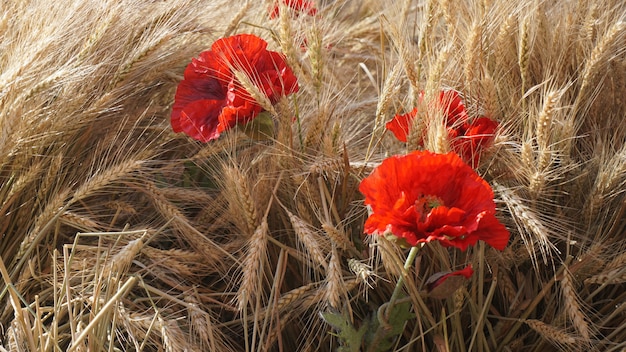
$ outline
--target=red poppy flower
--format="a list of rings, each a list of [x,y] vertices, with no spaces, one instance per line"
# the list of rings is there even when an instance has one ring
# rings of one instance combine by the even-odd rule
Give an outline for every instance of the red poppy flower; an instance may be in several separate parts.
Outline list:
[[[445,121],[452,150],[459,154],[464,160],[474,166],[478,165],[482,149],[487,148],[493,141],[495,131],[498,127],[498,123],[484,116],[476,119],[471,122],[459,93],[453,90],[440,91],[438,102],[439,107],[443,109],[445,116]],[[411,112],[401,115],[397,115],[390,121],[386,124],[386,128],[391,131],[395,135],[397,139],[403,142],[407,142],[407,136],[413,120],[418,112],[416,107]],[[419,96],[420,103],[423,98],[423,91]],[[418,143],[423,145],[423,140]]]
[[[280,53],[266,50],[267,42],[251,34],[241,34],[217,40],[208,51],[203,52],[188,65],[184,73],[184,80],[180,82],[176,92],[171,118],[171,124],[174,132],[183,132],[195,139],[205,142],[218,138],[221,133],[233,127],[238,123],[245,123],[255,118],[263,109],[241,85],[234,75],[234,70],[239,70],[248,76],[273,104],[281,97],[298,91],[297,79]]]
[[[448,297],[458,289],[462,285],[464,281],[470,278],[474,272],[470,264],[465,269],[452,272],[439,272],[432,275],[425,283],[426,291],[430,297],[437,298],[444,298]]]
[[[415,117],[418,111],[416,106],[412,111],[405,114],[400,114],[396,115],[393,119],[386,124],[386,128],[394,134],[397,139],[403,142],[407,143],[407,137],[412,121]]]
[[[447,126],[453,126],[459,123],[463,123],[467,121],[468,115],[462,99],[457,91],[451,90],[441,91],[439,95],[439,105],[443,108],[446,118],[446,122]]]
[[[292,9],[297,13],[295,14],[301,13],[305,13],[309,15],[313,16],[318,12],[313,1],[301,0],[282,0],[283,3]],[[277,1],[270,12],[270,18],[275,18],[279,16],[280,11],[280,7]]]
[[[365,223],[364,229],[367,234],[385,235],[397,239],[401,244],[413,246],[432,241],[438,241],[445,246],[456,247],[463,250],[481,240],[502,251],[506,246],[509,238],[509,232],[495,217],[496,210],[491,187],[455,153],[435,154],[428,151],[416,151],[406,155],[391,157],[385,160],[367,177],[361,183],[359,189],[365,196],[365,204],[371,207],[371,214]]]
[[[452,149],[456,152],[467,162],[474,166],[479,164],[481,154],[483,149],[489,147],[492,143],[494,139],[494,133],[498,126],[497,122],[486,117],[479,117],[481,118],[474,119],[471,124],[467,123],[455,130],[455,138],[450,138],[452,141]]]
[[[439,97],[437,103],[438,108],[442,108],[446,118],[446,125],[450,127],[466,122],[468,117],[464,104],[458,92],[453,90],[448,90],[439,92]],[[417,107],[407,114],[397,115],[394,118],[386,124],[386,128],[392,132],[393,132],[397,139],[403,142],[407,142],[407,137],[411,124],[417,113]],[[419,102],[423,101],[424,92],[420,92],[419,97]],[[421,140],[420,144],[424,143]]]

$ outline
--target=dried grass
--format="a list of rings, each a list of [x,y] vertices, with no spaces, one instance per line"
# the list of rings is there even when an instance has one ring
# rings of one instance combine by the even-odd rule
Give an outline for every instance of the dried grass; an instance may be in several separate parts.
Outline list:
[[[169,351],[191,350],[252,351],[338,350],[340,341],[318,313],[333,310],[360,327],[388,300],[401,274],[416,317],[408,320],[395,343],[395,350],[428,351],[437,349],[454,351],[561,350],[617,351],[625,347],[626,215],[626,101],[626,4],[617,0],[538,2],[399,0],[383,5],[378,1],[317,1],[317,16],[298,15],[282,5],[280,18],[268,19],[268,2],[225,2],[109,0],[98,3],[73,0],[64,2],[7,0],[0,7],[0,258],[3,280],[0,349],[13,351],[120,350]],[[421,250],[415,265],[404,271],[405,251],[387,240],[362,236],[366,212],[358,191],[359,181],[387,156],[413,150],[423,136],[427,148],[442,152],[450,148],[440,111],[417,100],[420,91],[431,97],[443,88],[461,91],[470,113],[489,115],[501,123],[495,143],[476,170],[493,186],[500,220],[511,230],[511,241],[504,253],[477,247],[464,252],[430,245]],[[272,105],[254,83],[257,78],[237,72],[238,80],[271,115],[279,129],[270,140],[254,141],[236,129],[204,146],[170,130],[168,120],[176,87],[188,62],[221,36],[246,32],[266,39],[271,50],[282,51],[299,80],[300,91]],[[422,297],[426,277],[471,263],[478,272],[447,300]],[[418,106],[419,112],[409,133],[409,145],[398,143],[383,127],[392,117]]]

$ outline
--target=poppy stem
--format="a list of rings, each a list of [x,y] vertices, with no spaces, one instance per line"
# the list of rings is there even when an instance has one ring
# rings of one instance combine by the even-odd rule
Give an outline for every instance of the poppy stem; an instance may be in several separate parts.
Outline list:
[[[394,306],[401,292],[404,285],[404,276],[407,275],[409,269],[413,263],[416,257],[420,247],[416,246],[412,246],[410,251],[407,257],[404,265],[404,269],[399,277],[387,307],[385,314],[385,317],[388,321],[390,313]]]

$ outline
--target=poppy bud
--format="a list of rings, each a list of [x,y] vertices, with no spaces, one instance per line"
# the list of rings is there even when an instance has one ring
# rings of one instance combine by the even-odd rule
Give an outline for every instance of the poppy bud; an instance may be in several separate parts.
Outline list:
[[[429,277],[425,284],[426,284],[426,290],[429,297],[442,299],[449,297],[468,279],[472,276],[473,272],[471,265],[468,265],[467,267],[461,270],[452,272],[438,272]]]

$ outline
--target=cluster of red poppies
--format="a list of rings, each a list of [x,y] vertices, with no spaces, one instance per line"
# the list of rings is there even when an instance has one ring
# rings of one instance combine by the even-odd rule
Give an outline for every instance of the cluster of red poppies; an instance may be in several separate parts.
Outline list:
[[[426,151],[414,151],[406,155],[392,157],[385,160],[360,185],[360,192],[365,195],[365,204],[369,205],[371,214],[365,223],[364,231],[369,234],[383,235],[405,246],[412,246],[433,241],[437,241],[446,247],[454,247],[464,250],[481,240],[500,251],[508,244],[510,233],[497,219],[492,189],[487,182],[480,177],[470,165],[478,166],[483,149],[492,145],[498,122],[484,116],[470,119],[459,93],[453,90],[442,90],[435,104],[442,111],[452,152],[445,154],[437,154]],[[417,107],[408,113],[397,115],[385,125],[399,141],[406,142],[411,128],[418,111]],[[470,265],[463,269],[443,275],[428,284],[426,289],[430,292],[451,277],[469,277],[474,273]],[[421,134],[416,144],[423,146],[425,134]],[[422,91],[419,96],[419,105],[424,98]]]
[[[443,245],[464,250],[481,240],[499,250],[503,250],[509,241],[509,231],[497,220],[493,193],[488,183],[480,177],[470,165],[478,165],[482,150],[491,145],[498,123],[486,117],[470,118],[458,92],[453,90],[441,91],[435,104],[444,114],[452,153],[438,154],[427,151],[414,151],[408,154],[388,158],[360,183],[360,189],[371,212],[364,226],[365,233],[393,238],[402,246],[415,246],[436,240]],[[236,71],[248,76],[262,94],[273,104],[282,97],[299,91],[297,79],[282,54],[267,50],[265,41],[251,34],[241,34],[217,40],[208,51],[203,52],[188,65],[184,73],[184,79],[178,87],[171,117],[172,128],[176,132],[183,132],[195,139],[205,142],[218,138],[222,132],[252,120],[264,110],[237,78]],[[405,142],[417,112],[417,107],[409,113],[395,116],[386,126],[398,139]],[[310,1],[283,0],[291,9],[313,14],[317,11]],[[447,274],[442,280],[451,275],[471,276],[471,268]],[[279,8],[275,7],[270,14],[277,17]],[[424,144],[421,137],[417,144]]]
[[[461,156],[469,165],[478,166],[482,150],[492,144],[495,132],[498,126],[497,122],[485,116],[470,119],[462,100],[458,92],[453,90],[440,91],[436,104],[443,112],[448,133],[451,149]],[[398,114],[391,121],[386,124],[386,128],[391,131],[395,135],[397,139],[403,142],[407,142],[408,135],[418,111],[417,107],[405,114]],[[418,145],[423,145],[423,135],[419,135]],[[421,103],[424,97],[424,91],[419,94],[419,103]]]

